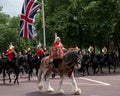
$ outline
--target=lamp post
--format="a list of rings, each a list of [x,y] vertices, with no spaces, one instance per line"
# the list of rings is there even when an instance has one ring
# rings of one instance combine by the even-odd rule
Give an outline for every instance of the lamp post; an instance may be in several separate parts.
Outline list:
[[[77,30],[78,32],[78,36],[79,40],[78,38],[79,43],[78,41],[79,47],[81,50],[81,46],[82,40],[81,42],[82,39],[81,32],[80,28],[81,30],[81,25],[80,24],[77,16],[77,12],[75,12],[74,15],[73,20],[77,22],[78,26]]]
[[[80,5],[80,0],[76,0],[75,4],[74,5],[74,11],[75,9],[73,20],[77,22],[78,28],[77,27],[78,37],[78,41],[80,42],[78,42],[80,50],[82,47],[82,43],[81,45],[82,41],[82,36],[80,35],[82,35],[81,31],[82,32],[81,24],[80,24],[78,16],[83,17],[81,16],[82,14],[83,13],[79,14],[79,8],[80,10],[79,5],[80,7],[79,3]]]

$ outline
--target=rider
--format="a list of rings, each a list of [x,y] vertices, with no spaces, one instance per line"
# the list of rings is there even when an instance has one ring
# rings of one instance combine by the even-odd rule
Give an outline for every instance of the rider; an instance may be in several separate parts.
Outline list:
[[[9,49],[7,49],[8,61],[11,61],[15,59],[15,57],[17,54],[15,50],[13,44],[12,46],[12,42],[9,47]]]
[[[44,51],[41,46],[41,44],[40,42],[37,46],[36,51],[37,58],[40,59],[44,56]]]
[[[91,63],[95,54],[95,52],[94,47],[90,44],[88,49],[88,53],[90,57],[90,58]]]
[[[55,39],[55,41],[54,41],[52,49],[50,53],[50,63],[53,63],[55,68],[56,68],[58,64],[57,65],[57,61],[60,61],[60,63],[63,57],[64,51],[66,51],[66,50],[63,45],[61,41],[60,37],[56,36]]]

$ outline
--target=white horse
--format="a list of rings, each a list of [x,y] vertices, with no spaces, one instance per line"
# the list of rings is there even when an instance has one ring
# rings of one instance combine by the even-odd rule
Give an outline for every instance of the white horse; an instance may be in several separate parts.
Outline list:
[[[68,75],[70,79],[71,77],[73,88],[74,94],[77,95],[81,94],[81,89],[79,88],[78,87],[76,80],[74,76],[74,73],[73,73],[75,65],[78,63],[78,60],[80,56],[80,52],[78,51],[69,51],[71,52],[66,52],[62,59],[58,61],[58,66],[59,64],[58,68],[55,68],[54,69],[53,64],[49,64],[50,60],[49,61],[49,56],[45,57],[41,60],[41,63],[38,75],[38,87],[40,91],[43,88],[45,79],[45,75],[47,74],[47,80],[46,78],[47,84],[47,92],[53,92],[54,90],[51,86],[50,81],[50,77],[53,71],[54,72],[59,72],[60,76],[60,80],[59,85],[56,91],[59,94],[64,94],[64,92],[62,88],[62,86],[63,80],[66,74],[67,75]]]

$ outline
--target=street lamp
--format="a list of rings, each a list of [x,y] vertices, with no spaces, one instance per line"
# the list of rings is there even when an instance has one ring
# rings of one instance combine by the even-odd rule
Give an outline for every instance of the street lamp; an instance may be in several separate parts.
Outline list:
[[[79,44],[78,42],[79,45],[80,50],[81,48],[81,42],[82,38],[81,33],[80,27],[81,28],[77,15],[77,12],[75,12],[73,18],[73,20],[77,22],[78,26],[77,30],[78,32]]]

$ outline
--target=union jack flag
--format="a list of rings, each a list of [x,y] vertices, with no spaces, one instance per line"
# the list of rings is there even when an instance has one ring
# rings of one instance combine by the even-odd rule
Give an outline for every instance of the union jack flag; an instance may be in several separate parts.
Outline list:
[[[23,4],[21,15],[20,22],[20,31],[19,36],[27,39],[34,39],[34,33],[32,29],[33,19],[35,15],[37,10],[39,9],[40,5],[32,0],[25,0]]]

